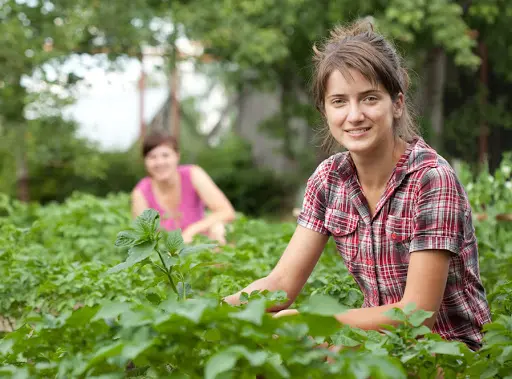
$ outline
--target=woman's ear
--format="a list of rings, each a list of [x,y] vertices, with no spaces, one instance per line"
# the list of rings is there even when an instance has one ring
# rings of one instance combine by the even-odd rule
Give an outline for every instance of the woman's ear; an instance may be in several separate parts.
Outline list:
[[[401,93],[399,93],[393,102],[393,116],[396,120],[402,116],[404,107],[405,105],[405,96]]]

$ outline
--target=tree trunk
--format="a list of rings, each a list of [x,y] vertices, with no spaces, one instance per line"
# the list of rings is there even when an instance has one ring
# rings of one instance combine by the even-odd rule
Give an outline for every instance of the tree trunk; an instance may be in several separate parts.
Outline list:
[[[144,115],[145,99],[145,79],[144,62],[144,58],[142,54],[139,59],[141,67],[139,81],[138,80],[139,100],[139,138],[141,141],[144,139],[146,132],[146,127]]]
[[[294,142],[293,137],[290,113],[291,115],[291,105],[290,101],[292,86],[289,75],[283,74],[281,76],[281,94],[280,92],[281,100],[281,118],[282,126],[284,130],[283,149],[284,156],[289,160],[292,165],[295,163],[295,153],[293,147]]]
[[[171,103],[170,106],[170,128],[171,134],[176,140],[179,146],[180,140],[180,108],[178,90],[179,92],[179,80],[178,73],[177,62],[174,62],[170,76],[170,96],[169,98]]]
[[[17,196],[18,200],[25,202],[30,202],[29,187],[29,173],[27,159],[26,155],[25,132],[25,128],[19,125],[18,141],[18,145],[16,153],[16,182]]]
[[[420,111],[430,122],[432,133],[430,142],[434,148],[440,150],[444,147],[442,139],[444,123],[444,94],[446,79],[446,74],[447,58],[444,49],[438,47],[428,50],[425,66],[425,76],[423,79],[422,89],[420,93]]]
[[[479,41],[479,53],[482,60],[480,70],[480,82],[482,94],[481,101],[481,111],[483,112],[487,104],[488,80],[488,61],[487,46],[483,41]],[[479,163],[484,166],[487,162],[488,156],[488,137],[489,133],[488,126],[486,120],[485,114],[483,114],[481,118],[479,141]]]

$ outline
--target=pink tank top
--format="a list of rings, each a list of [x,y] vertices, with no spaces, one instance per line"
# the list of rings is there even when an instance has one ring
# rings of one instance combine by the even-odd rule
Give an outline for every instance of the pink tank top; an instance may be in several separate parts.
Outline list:
[[[192,165],[182,165],[177,168],[181,179],[181,201],[179,205],[177,218],[176,220],[170,215],[166,214],[166,211],[158,204],[153,191],[150,177],[146,177],[139,181],[135,188],[141,191],[147,202],[149,208],[156,210],[160,215],[160,223],[161,227],[167,230],[171,230],[180,229],[184,230],[190,225],[200,220],[204,217],[204,204],[197,193],[192,183],[190,175]]]

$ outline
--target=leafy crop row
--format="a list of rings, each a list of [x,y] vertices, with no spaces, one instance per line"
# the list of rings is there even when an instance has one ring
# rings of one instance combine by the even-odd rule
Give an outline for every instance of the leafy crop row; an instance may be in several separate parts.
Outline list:
[[[389,315],[403,322],[398,328],[389,327],[383,333],[362,331],[337,324],[331,314],[362,305],[362,295],[330,242],[296,304],[302,313],[295,317],[272,318],[264,309],[284,297],[281,292],[245,294],[246,305],[235,307],[222,303],[221,298],[269,272],[279,258],[294,230],[292,223],[274,224],[240,217],[229,230],[230,245],[214,249],[199,238],[193,246],[185,246],[178,233],[158,231],[158,216],[149,210],[132,225],[126,195],[97,198],[86,195],[75,195],[62,205],[25,205],[0,196],[0,329],[0,378],[117,378],[132,377],[211,378],[378,378],[435,377],[442,372],[445,378],[512,378],[512,226],[491,217],[484,221],[475,221],[480,247],[480,267],[493,315],[493,323],[486,326],[484,346],[479,352],[473,352],[461,343],[444,341],[421,324],[429,313],[414,310],[413,304],[403,311],[395,309]],[[512,198],[504,189],[510,178],[506,162],[496,174],[467,179],[466,186],[476,213],[484,211],[492,215],[512,211]],[[502,183],[490,192],[485,183]],[[344,346],[338,352],[329,346]]]

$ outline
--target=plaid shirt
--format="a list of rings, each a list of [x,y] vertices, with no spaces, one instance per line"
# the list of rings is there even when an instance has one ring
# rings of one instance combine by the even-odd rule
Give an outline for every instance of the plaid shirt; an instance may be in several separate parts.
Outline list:
[[[480,280],[477,244],[470,205],[464,190],[451,166],[420,138],[410,144],[396,166],[372,218],[355,172],[355,166],[347,152],[334,155],[322,162],[308,181],[302,210],[298,218],[299,225],[320,233],[333,236],[338,250],[350,272],[364,294],[364,307],[374,307],[398,302],[403,298],[411,252],[429,249],[448,250],[452,253],[445,292],[433,331],[439,334],[445,339],[462,341],[474,350],[480,348],[482,337],[481,326],[490,321],[490,314],[484,289]]]

